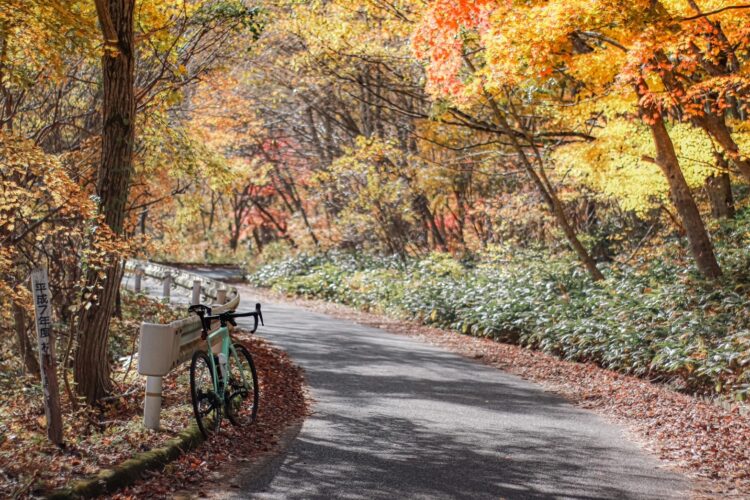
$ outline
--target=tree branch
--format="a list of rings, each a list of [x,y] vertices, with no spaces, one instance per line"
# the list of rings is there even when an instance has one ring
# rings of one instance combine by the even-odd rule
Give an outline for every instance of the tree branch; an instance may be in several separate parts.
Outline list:
[[[110,14],[107,0],[94,0],[103,36],[107,47],[117,47],[118,43],[118,35]]]
[[[750,4],[746,4],[744,5],[736,5],[724,7],[713,11],[698,14],[693,16],[678,19],[682,22],[692,21],[703,18],[730,10],[746,9],[750,8]]]

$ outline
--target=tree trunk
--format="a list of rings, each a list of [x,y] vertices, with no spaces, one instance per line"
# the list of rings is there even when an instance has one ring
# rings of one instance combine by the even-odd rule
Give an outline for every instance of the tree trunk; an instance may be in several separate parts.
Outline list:
[[[725,153],[729,160],[737,166],[740,172],[746,181],[750,183],[750,161],[740,154],[739,147],[732,136],[729,128],[723,116],[717,116],[713,113],[709,113],[699,118],[693,120],[710,135],[719,145]]]
[[[12,308],[15,326],[14,327],[18,344],[18,351],[23,359],[26,373],[38,378],[40,377],[40,367],[31,342],[28,336],[26,317],[24,310],[17,304],[13,301]]]
[[[115,318],[122,319],[122,299],[121,294],[120,287],[117,287],[115,301],[115,305],[113,314]]]
[[[447,247],[446,240],[436,222],[431,210],[430,210],[428,201],[425,195],[420,193],[415,196],[413,200],[413,206],[423,219],[425,223],[430,230],[435,248],[442,252],[447,252]]]
[[[259,232],[258,227],[253,227],[252,231],[252,235],[256,245],[256,252],[259,256],[262,253],[264,245]]]
[[[502,131],[502,135],[508,139],[517,153],[522,165],[533,183],[537,188],[558,222],[566,238],[576,253],[579,259],[591,276],[594,281],[599,281],[605,278],[596,265],[595,261],[580,241],[574,229],[569,222],[564,210],[556,194],[554,187],[548,180],[544,171],[544,162],[542,156],[534,145],[534,138],[528,136],[527,131],[522,129],[528,146],[534,150],[538,171],[534,166],[528,156],[524,145],[520,142],[515,130],[509,124],[505,114],[496,100],[488,91],[484,90],[484,94],[491,109]],[[466,56],[464,59],[473,73],[476,69]]]
[[[583,245],[579,239],[574,228],[570,223],[564,211],[564,209],[555,192],[550,190],[548,193],[551,199],[550,203],[551,209],[568,241],[576,253],[579,259],[595,281],[604,280],[604,276],[598,268],[595,261],[588,251]]]
[[[711,241],[703,223],[697,206],[679,165],[673,144],[661,115],[649,109],[648,115],[652,117],[650,127],[656,148],[657,154],[655,161],[662,171],[669,185],[671,199],[680,217],[688,239],[690,249],[698,268],[703,275],[710,279],[715,279],[721,276],[721,270],[716,259]]]
[[[231,250],[233,254],[237,252],[240,235],[240,228],[239,223],[231,224],[230,222],[230,236],[229,245]]]
[[[130,181],[133,169],[133,154],[135,123],[133,16],[135,0],[102,0],[97,3],[97,10],[106,43],[102,60],[103,82],[103,108],[102,154],[97,183],[97,193],[106,224],[117,234],[122,234]],[[119,258],[112,257],[105,272],[106,276],[98,293],[98,301],[82,314],[80,325],[80,335],[75,358],[74,376],[78,393],[86,398],[87,403],[92,404],[106,395],[111,389],[108,349],[109,324],[115,304],[115,298],[122,276]],[[98,280],[95,272],[90,272],[87,281],[88,286],[97,286]]]
[[[725,172],[706,178],[705,185],[706,192],[710,203],[712,215],[715,219],[722,219],[733,218],[735,214],[735,207],[731,187],[731,183],[729,174]]]

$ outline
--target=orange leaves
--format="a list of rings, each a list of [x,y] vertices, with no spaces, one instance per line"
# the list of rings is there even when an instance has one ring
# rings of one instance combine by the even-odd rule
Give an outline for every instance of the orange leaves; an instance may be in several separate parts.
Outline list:
[[[497,2],[492,0],[435,0],[426,10],[420,23],[414,33],[412,40],[413,51],[418,59],[428,59],[428,87],[434,94],[453,95],[461,92],[463,85],[460,75],[463,66],[464,46],[464,37],[468,31],[484,32],[489,28],[489,15]]]
[[[12,300],[18,303],[29,303],[18,293],[25,288],[23,282],[30,267],[51,261],[50,272],[53,287],[58,287],[61,280],[75,280],[82,276],[66,272],[65,266],[73,266],[79,263],[85,271],[96,270],[108,263],[111,257],[125,255],[129,250],[125,242],[114,235],[97,212],[96,204],[87,191],[74,181],[63,158],[46,154],[30,141],[9,133],[0,133],[0,239],[4,250],[0,255],[0,305]],[[67,305],[73,308],[82,307],[86,300],[81,295],[79,304],[70,295]],[[70,282],[65,285],[71,288],[80,286]]]

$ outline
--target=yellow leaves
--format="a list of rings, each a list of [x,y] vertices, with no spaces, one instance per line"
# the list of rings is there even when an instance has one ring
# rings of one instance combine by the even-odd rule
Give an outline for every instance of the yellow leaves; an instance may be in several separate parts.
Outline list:
[[[624,210],[631,210],[641,214],[662,204],[669,203],[668,186],[658,166],[643,160],[644,156],[654,157],[655,153],[649,131],[643,126],[633,122],[617,119],[608,123],[594,143],[570,145],[560,149],[554,155],[555,161],[566,171],[570,169],[572,176],[608,197],[615,198]],[[713,161],[713,150],[709,139],[700,131],[686,124],[679,124],[670,128],[670,134],[674,141],[684,174],[689,185],[693,188],[701,187],[707,177],[715,172]],[[744,133],[742,139],[749,140]]]
[[[93,3],[88,0],[72,0],[68,2],[32,0],[3,0],[0,4],[0,37],[3,41],[2,50],[3,79],[6,86],[24,88],[42,79],[61,80],[64,76],[66,57],[74,55],[77,59],[83,54],[94,56],[95,42],[100,39],[96,23]]]
[[[0,132],[0,175],[3,181],[0,187],[0,238],[3,248],[0,254],[0,301],[15,300],[6,288],[22,279],[25,267],[20,264],[33,265],[42,261],[40,255],[49,255],[64,246],[66,250],[77,248],[80,253],[70,257],[72,262],[80,258],[85,263],[86,269],[91,269],[113,257],[118,258],[126,253],[127,247],[105,226],[95,204],[78,184],[70,178],[65,163],[59,158],[46,154],[29,141],[6,132]]]
[[[335,160],[326,174],[316,175],[317,188],[328,189],[340,196],[344,195],[344,208],[336,222],[343,233],[352,232],[364,234],[374,231],[379,232],[387,229],[387,222],[397,218],[406,221],[414,219],[411,205],[412,195],[411,188],[406,179],[411,173],[409,164],[402,161],[403,153],[392,145],[382,140],[359,137],[354,148],[346,150],[344,155]]]

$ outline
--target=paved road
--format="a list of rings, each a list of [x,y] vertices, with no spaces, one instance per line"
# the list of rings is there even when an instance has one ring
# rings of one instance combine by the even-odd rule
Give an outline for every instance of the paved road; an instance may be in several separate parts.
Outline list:
[[[288,306],[263,304],[267,326],[259,333],[287,351],[305,370],[314,403],[312,416],[308,418],[287,452],[265,475],[242,478],[245,490],[236,497],[269,499],[326,498],[374,499],[415,498],[433,499],[444,498],[686,498],[688,481],[661,468],[657,461],[624,438],[622,430],[526,381],[418,341]],[[252,296],[243,294],[244,304],[252,303]]]

